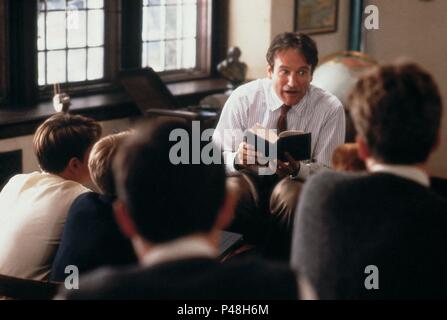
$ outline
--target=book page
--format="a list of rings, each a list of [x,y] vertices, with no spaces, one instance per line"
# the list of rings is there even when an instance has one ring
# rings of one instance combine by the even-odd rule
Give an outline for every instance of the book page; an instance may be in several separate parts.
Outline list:
[[[283,132],[279,134],[279,138],[284,137],[293,136],[298,135],[305,134],[305,132],[297,130],[286,130],[288,131],[283,131]]]
[[[278,135],[272,130],[264,127],[258,123],[255,126],[249,129],[248,130],[257,136],[273,144],[279,139]]]

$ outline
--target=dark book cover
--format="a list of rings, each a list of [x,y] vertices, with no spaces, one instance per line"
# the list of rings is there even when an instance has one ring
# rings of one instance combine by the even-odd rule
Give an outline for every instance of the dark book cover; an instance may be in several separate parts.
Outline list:
[[[267,157],[271,157],[274,148],[277,148],[277,159],[287,162],[288,160],[285,154],[287,152],[296,160],[307,160],[311,158],[311,133],[307,133],[296,131],[286,131],[277,136],[275,132],[258,126],[258,127],[246,131],[245,136],[246,142],[255,146],[256,150],[262,153]]]

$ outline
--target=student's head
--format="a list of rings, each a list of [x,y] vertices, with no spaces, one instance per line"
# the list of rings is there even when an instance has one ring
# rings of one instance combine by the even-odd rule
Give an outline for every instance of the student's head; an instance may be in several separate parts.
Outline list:
[[[386,65],[378,67],[361,78],[350,95],[349,102],[355,126],[358,133],[358,139],[361,157],[365,159],[369,157],[383,163],[412,165],[425,163],[439,141],[439,133],[442,108],[442,103],[438,88],[431,75],[416,64],[406,63],[407,64]]]
[[[101,136],[101,126],[95,120],[82,116],[59,113],[52,116],[39,126],[34,136],[33,145],[34,151],[41,169],[50,173],[69,177],[73,180],[82,183],[90,181],[90,177],[88,169],[88,159],[90,151],[93,145]]]
[[[117,149],[130,134],[130,131],[108,135],[99,140],[93,147],[90,154],[88,165],[92,181],[97,188],[101,193],[113,196],[116,194],[112,167],[113,159],[115,156]]]
[[[227,203],[225,170],[223,164],[195,164],[173,164],[171,157],[179,155],[173,146],[179,146],[178,138],[170,139],[171,133],[175,134],[174,130],[181,131],[188,134],[188,141],[184,140],[186,149],[191,152],[191,143],[193,138],[191,124],[185,121],[165,118],[152,121],[141,127],[120,147],[114,161],[114,171],[118,200],[115,205],[116,216],[121,227],[125,234],[132,238],[138,236],[151,243],[161,243],[173,240],[177,238],[194,234],[206,234],[212,231],[217,227],[225,227],[232,213],[226,212],[225,218],[222,214]]]
[[[273,86],[276,93],[283,103],[291,106],[297,104],[304,96],[308,90],[312,79],[312,75],[318,63],[318,52],[316,44],[309,36],[299,33],[286,32],[278,35],[274,38],[268,50],[266,57],[268,64],[267,70],[269,78],[273,80]]]
[[[366,169],[365,162],[359,157],[358,150],[358,145],[355,143],[346,143],[337,147],[334,151],[332,157],[332,168],[337,171],[365,171]]]

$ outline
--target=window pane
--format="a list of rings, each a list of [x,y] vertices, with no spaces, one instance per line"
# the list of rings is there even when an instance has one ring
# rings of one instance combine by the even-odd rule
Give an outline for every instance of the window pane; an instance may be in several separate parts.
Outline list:
[[[78,10],[85,9],[86,7],[86,1],[88,0],[68,0],[67,10]]]
[[[39,0],[41,13],[38,18],[38,33],[37,44],[39,53],[38,60],[38,77],[39,85],[43,85],[58,82],[80,82],[90,80],[96,80],[104,77],[105,12],[104,7],[104,0],[69,0],[51,1]],[[53,11],[47,11],[48,7]]]
[[[51,50],[54,49],[60,49],[66,47],[65,18],[65,12],[47,12],[47,49]]]
[[[74,50],[68,50],[68,82],[77,81],[86,81],[86,49],[76,49]]]
[[[102,48],[89,48],[88,51],[88,67],[87,76],[88,80],[93,80],[103,78],[104,70],[104,49]]]
[[[155,71],[160,71],[164,70],[164,64],[163,60],[164,54],[164,47],[162,43],[160,42],[150,42],[152,43],[148,43],[148,62],[149,62],[148,66],[152,67]]]
[[[143,18],[142,23],[142,39],[143,41],[147,41],[149,40],[148,35],[148,29],[149,31],[148,24],[148,19],[145,19]],[[147,17],[149,8],[145,7],[143,7],[143,17],[145,17]]]
[[[168,70],[172,70],[177,68],[177,41],[166,41],[165,46],[166,46],[165,51],[165,57],[166,61],[165,62],[165,69]]]
[[[198,68],[208,71],[206,56],[204,54],[209,51],[208,44],[208,33],[207,29],[199,30],[199,24],[205,28],[207,24],[200,24],[201,19],[210,19],[207,13],[209,9],[207,1],[187,0],[143,0],[143,24],[142,41],[143,49],[141,62],[143,66],[149,64],[157,71],[161,71]],[[146,47],[143,43],[149,42]],[[199,52],[197,47],[201,47]]]
[[[90,9],[94,9],[103,8],[104,4],[104,1],[102,0],[88,0],[88,8]]]
[[[168,39],[172,39],[176,37],[177,35],[177,6],[167,6],[166,9],[166,38]]]
[[[38,18],[38,33],[37,46],[38,50],[44,50],[45,48],[45,14],[43,13],[39,13]]]
[[[67,16],[67,32],[68,36],[67,43],[69,48],[80,47],[86,47],[86,11],[71,11]]]
[[[38,55],[38,84],[41,85],[45,85],[45,53],[43,52],[39,52]]]
[[[157,6],[155,7],[149,7],[147,11],[146,11],[148,15],[144,15],[144,20],[148,21],[146,23],[148,30],[147,32],[148,36],[148,40],[158,40],[162,39],[162,31],[161,29],[162,25],[161,21],[162,17],[162,7]]]
[[[98,46],[104,44],[104,14],[103,10],[88,10],[88,46]]]
[[[183,64],[183,68],[187,69],[192,68],[194,68],[196,64],[196,40],[194,39],[187,39],[183,41],[183,54],[182,58]]]
[[[183,8],[183,37],[187,38],[190,37],[196,37],[197,25],[197,9],[196,5],[185,5]]]
[[[47,0],[47,9],[48,11],[53,10],[65,10],[66,6],[66,4],[65,0]]]
[[[52,51],[48,52],[47,59],[48,64],[47,65],[47,84],[51,84],[55,83],[66,82],[66,62],[65,51]]]

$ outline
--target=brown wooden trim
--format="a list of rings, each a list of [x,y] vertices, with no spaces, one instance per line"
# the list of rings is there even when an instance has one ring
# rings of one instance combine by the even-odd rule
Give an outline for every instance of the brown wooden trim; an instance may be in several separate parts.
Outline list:
[[[37,5],[30,5],[29,1],[25,0],[13,0],[8,2],[8,51],[9,57],[8,61],[9,67],[9,77],[8,79],[10,88],[9,93],[9,100],[14,104],[18,106],[25,106],[36,101],[37,95],[37,27]]]
[[[72,99],[72,105],[69,112],[83,114],[99,120],[108,120],[122,118],[133,117],[141,115],[139,110],[124,91],[116,91],[118,92],[103,94],[98,94],[82,97],[76,97]],[[32,105],[18,109],[16,106],[6,106],[0,110],[0,139],[11,138],[31,134],[36,130],[37,126],[50,116],[55,113],[51,101],[43,101],[36,105]],[[182,82],[168,85],[169,89],[177,100],[180,107],[184,107],[191,105],[198,104],[201,99],[208,95],[216,93],[223,93],[226,89],[227,80],[219,79],[208,79]]]
[[[6,33],[7,21],[6,9],[7,4],[6,0],[0,0],[0,99],[5,98],[7,90],[7,69],[8,65],[6,61],[7,59],[6,55],[7,41]]]

